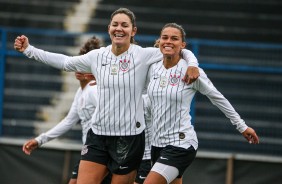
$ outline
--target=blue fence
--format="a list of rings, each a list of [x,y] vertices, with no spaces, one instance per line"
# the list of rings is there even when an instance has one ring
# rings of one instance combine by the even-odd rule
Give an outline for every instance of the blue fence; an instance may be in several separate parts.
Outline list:
[[[198,59],[202,68],[206,70],[216,70],[229,71],[248,72],[263,73],[282,74],[282,57],[280,54],[282,50],[282,44],[272,44],[258,43],[225,41],[194,39],[189,39],[188,42],[189,43],[188,48],[191,49]],[[63,46],[68,46],[69,44],[76,45],[74,38],[90,35],[97,35],[104,39],[105,44],[109,43],[108,33],[69,33],[62,31],[30,29],[14,28],[0,28],[1,39],[0,52],[0,71],[1,75],[0,84],[0,117],[3,117],[3,103],[5,80],[5,65],[7,57],[21,57],[23,55],[13,50],[13,43],[16,35],[24,34],[33,39],[32,44],[42,44],[42,42],[47,45],[53,45],[60,44]],[[240,63],[229,61],[218,62],[219,57],[226,58],[226,55],[234,55],[235,58],[238,57],[234,50],[238,50],[247,57],[248,62]],[[153,45],[158,36],[156,35],[139,35],[135,38],[140,45],[145,46]],[[210,53],[215,52],[212,56],[220,55],[217,57],[205,57],[206,53]],[[0,136],[2,132],[2,122],[3,118],[0,118]],[[263,57],[267,57],[271,56],[271,62],[268,62],[268,59],[263,59]],[[252,58],[248,57],[248,53],[254,57]],[[194,108],[190,113],[194,114]],[[265,55],[261,53],[265,51]],[[262,61],[257,63],[256,61]]]

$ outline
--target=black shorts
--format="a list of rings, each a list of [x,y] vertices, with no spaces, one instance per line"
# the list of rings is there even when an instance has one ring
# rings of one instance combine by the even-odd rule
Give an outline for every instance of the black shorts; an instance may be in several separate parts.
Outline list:
[[[136,177],[135,182],[139,184],[143,184],[143,183],[145,180],[147,176],[151,169],[151,160],[142,160],[141,164],[137,172],[137,173]]]
[[[177,178],[181,178],[186,168],[192,163],[196,156],[197,151],[195,150],[193,146],[191,146],[187,149],[181,147],[177,147],[169,145],[168,146],[161,148],[163,147],[156,147],[152,146],[151,153],[152,164],[155,164],[153,163],[158,162],[167,165],[172,166],[177,168],[179,172],[179,176],[178,174]]]
[[[78,161],[78,162],[74,167],[74,169],[73,169],[71,178],[73,179],[77,179],[79,166],[80,161]]]
[[[72,173],[71,179],[77,179],[78,174],[79,166],[80,161],[77,161],[79,162],[75,165],[73,170]],[[111,184],[111,181],[112,175],[110,172],[103,180],[101,184]]]
[[[81,159],[105,165],[109,169],[111,173],[122,175],[127,174],[134,170],[138,169],[143,157],[145,146],[145,136],[144,131],[140,134],[132,136],[111,136],[97,135],[93,133],[92,129],[90,129],[87,134],[87,139],[84,147],[81,152]]]

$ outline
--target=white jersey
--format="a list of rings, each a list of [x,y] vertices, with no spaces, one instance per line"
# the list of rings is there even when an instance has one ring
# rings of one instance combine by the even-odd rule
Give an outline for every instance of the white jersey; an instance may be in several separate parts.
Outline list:
[[[151,148],[152,134],[152,130],[151,113],[151,103],[149,98],[148,95],[142,95],[144,104],[143,102],[144,114],[146,127],[145,130],[145,149],[143,157],[143,160],[146,160],[151,159]]]
[[[146,76],[150,65],[162,59],[162,54],[158,48],[143,48],[132,43],[127,51],[117,56],[114,55],[111,51],[112,45],[91,51],[84,55],[80,56],[70,57],[60,54],[51,53],[29,46],[24,52],[25,55],[32,58],[54,67],[68,71],[76,71],[84,73],[90,72],[96,77],[98,88],[98,99],[97,106],[92,121],[92,129],[95,134],[113,136],[127,136],[140,134],[145,129],[142,92],[145,86]],[[183,56],[187,62],[189,60],[189,66],[197,66],[198,62],[193,53],[188,50],[183,50]]]
[[[216,89],[203,70],[201,68],[199,78],[193,83],[189,85],[184,83],[181,79],[183,77],[188,66],[184,60],[180,60],[174,67],[167,69],[163,66],[163,61],[161,61],[152,65],[149,72],[149,78],[148,95],[151,101],[153,131],[152,145],[158,147],[164,147],[167,145],[171,145],[186,148],[193,146],[196,150],[198,147],[198,142],[195,130],[191,123],[190,108],[191,103],[196,91],[198,91],[209,98],[211,102],[219,108],[230,120],[232,124],[236,126],[241,133],[247,129],[247,126],[226,98]]]
[[[82,126],[82,140],[83,144],[85,143],[86,139],[86,135],[88,131],[91,127],[91,119],[96,107],[97,103],[97,86],[92,86],[88,83],[82,91],[81,86],[77,91],[70,109],[67,115],[61,122],[51,129],[45,133],[40,134],[39,136],[35,138],[38,142],[39,146],[47,142],[60,136],[69,130],[76,124],[80,122]]]

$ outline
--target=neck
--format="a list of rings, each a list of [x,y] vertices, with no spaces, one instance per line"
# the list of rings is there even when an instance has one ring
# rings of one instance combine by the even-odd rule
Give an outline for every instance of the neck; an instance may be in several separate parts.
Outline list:
[[[165,68],[168,69],[174,67],[179,62],[180,58],[179,54],[178,56],[164,56],[163,59],[163,63]]]
[[[123,53],[129,49],[130,45],[131,44],[127,44],[129,45],[123,46],[112,45],[112,49],[110,50],[114,53],[113,54],[117,56]]]

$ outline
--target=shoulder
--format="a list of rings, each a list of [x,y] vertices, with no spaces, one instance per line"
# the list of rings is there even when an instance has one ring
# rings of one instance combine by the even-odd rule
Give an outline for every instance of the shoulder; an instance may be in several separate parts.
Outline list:
[[[142,53],[143,52],[147,53],[145,52],[155,52],[159,51],[159,48],[151,47],[142,47],[138,45],[134,44],[131,44],[129,51],[141,53],[140,52]]]
[[[129,53],[135,53],[135,54],[140,52],[143,48],[140,46],[135,44],[131,44],[128,50]]]
[[[135,44],[131,44],[130,47],[130,49],[142,49],[144,48],[140,46]]]
[[[188,49],[184,48],[185,49],[180,50],[185,53],[194,55],[193,52]]]
[[[188,65],[187,61],[183,60],[185,59],[180,59],[177,65],[179,66],[177,67],[181,67],[185,69],[186,68],[187,69],[189,65]]]
[[[152,64],[151,64],[149,68],[152,70],[155,70],[157,68],[162,67],[163,63],[163,60],[161,60],[156,62]]]
[[[191,51],[187,49],[182,49],[181,53],[182,51],[182,54],[184,54],[189,57],[195,57],[194,53]]]
[[[93,54],[102,53],[110,49],[107,47],[100,47],[102,48],[92,50],[87,53],[88,54]]]

